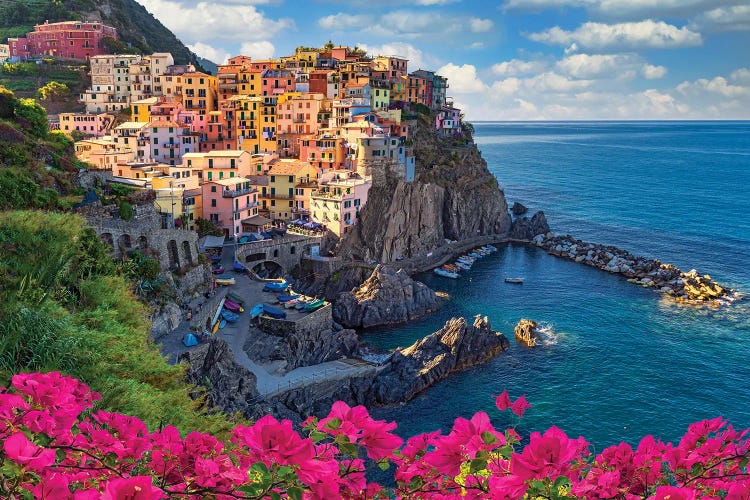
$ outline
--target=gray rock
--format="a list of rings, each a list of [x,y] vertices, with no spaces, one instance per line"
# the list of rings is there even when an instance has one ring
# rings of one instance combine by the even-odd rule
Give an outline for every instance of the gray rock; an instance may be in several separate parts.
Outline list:
[[[531,219],[524,217],[513,221],[510,232],[509,237],[513,239],[529,241],[533,240],[537,235],[549,233],[549,226],[543,211],[538,211]]]
[[[245,413],[248,409],[250,400],[258,396],[257,380],[254,374],[235,362],[233,353],[225,341],[214,337],[208,342],[180,355],[178,361],[187,364],[187,380],[193,384],[206,386],[207,392],[207,400],[213,406],[228,414],[239,412]]]
[[[517,201],[511,206],[511,211],[514,216],[519,216],[525,214],[529,209]]]
[[[333,306],[333,317],[335,321],[348,328],[366,328],[380,325],[397,323],[416,318],[438,308],[441,303],[434,291],[422,283],[414,280],[403,270],[396,270],[391,267],[379,265],[368,279],[353,291],[342,293]]]

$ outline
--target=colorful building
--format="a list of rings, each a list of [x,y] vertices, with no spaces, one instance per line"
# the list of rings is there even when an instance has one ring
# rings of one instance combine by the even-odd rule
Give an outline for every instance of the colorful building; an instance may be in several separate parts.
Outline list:
[[[252,155],[246,151],[234,150],[227,151],[215,151],[195,153],[188,153],[183,156],[183,167],[201,170],[200,178],[205,182],[207,181],[229,179],[237,177],[246,177],[254,173],[253,168],[254,161]]]
[[[157,119],[149,122],[146,126],[149,132],[149,137],[151,145],[151,158],[155,161],[171,165],[176,165],[182,163],[182,159],[185,154],[198,151],[198,146],[199,134],[192,132],[188,126],[171,121]]]
[[[269,191],[267,197],[269,201],[268,208],[271,220],[289,221],[292,217],[295,204],[295,190],[297,185],[310,183],[319,177],[319,171],[307,162],[293,159],[282,159],[273,164],[269,172]]]
[[[328,120],[320,115],[327,103],[323,94],[297,93],[287,93],[278,97],[276,109],[277,113],[276,128],[278,139],[278,150],[280,155],[287,157],[297,157],[300,151],[299,142],[302,137],[317,133]]]
[[[114,116],[107,113],[92,114],[84,113],[60,113],[59,118],[59,130],[69,137],[75,131],[79,132],[84,136],[90,136],[99,137],[108,134],[114,122]]]
[[[338,236],[351,232],[358,219],[361,208],[365,205],[372,182],[369,178],[361,178],[352,173],[341,172],[335,179],[323,184],[311,193],[311,213],[313,221],[325,224],[328,229]]]
[[[243,232],[242,225],[242,220],[258,215],[258,192],[251,184],[250,179],[243,177],[236,177],[219,180],[206,181],[201,185],[202,192],[203,218],[210,220],[220,227],[224,233],[225,237],[233,236]]]
[[[104,42],[108,37],[117,41],[117,33],[116,29],[98,22],[65,21],[54,23],[46,22],[40,25],[35,25],[33,30],[24,37],[8,39],[9,51],[11,60],[24,60],[29,58],[45,56],[83,60],[87,60],[94,56],[108,54],[108,49]]]
[[[91,87],[81,95],[80,100],[86,107],[86,111],[90,113],[97,113],[109,111],[119,111],[129,106],[130,100],[130,92],[129,69],[130,64],[140,60],[140,56],[134,55],[101,55],[90,58]]]
[[[345,139],[343,137],[331,134],[330,131],[324,131],[313,137],[301,138],[300,145],[299,157],[302,161],[306,161],[316,167],[322,172],[344,168],[346,164],[347,147]]]
[[[135,160],[142,162],[152,160],[151,151],[149,130],[146,123],[142,122],[125,122],[115,127],[112,132],[112,138],[114,142],[119,149],[126,149],[132,151],[135,155]]]

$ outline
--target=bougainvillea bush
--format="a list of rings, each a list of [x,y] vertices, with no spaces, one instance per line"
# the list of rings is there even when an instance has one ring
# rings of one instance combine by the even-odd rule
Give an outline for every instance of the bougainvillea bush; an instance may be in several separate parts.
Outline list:
[[[584,437],[572,438],[556,427],[532,434],[524,447],[514,429],[496,430],[487,414],[479,412],[470,419],[458,418],[448,435],[437,432],[410,437],[406,442],[392,432],[397,425],[372,419],[365,408],[336,402],[327,418],[306,420],[302,435],[294,431],[291,423],[266,416],[249,426],[237,425],[227,443],[197,431],[183,437],[172,425],[151,432],[142,421],[130,416],[92,409],[100,396],[75,379],[53,372],[14,375],[11,388],[0,391],[0,498],[97,499],[232,498],[313,499],[358,498],[503,499],[534,498],[650,498],[675,500],[705,498],[750,499],[748,430],[738,431],[721,418],[693,423],[677,445],[645,437],[635,449],[624,442],[593,456]],[[496,400],[497,407],[521,415],[530,406],[522,396],[513,402],[505,390]],[[366,469],[377,467],[394,475],[389,488],[367,480]]]

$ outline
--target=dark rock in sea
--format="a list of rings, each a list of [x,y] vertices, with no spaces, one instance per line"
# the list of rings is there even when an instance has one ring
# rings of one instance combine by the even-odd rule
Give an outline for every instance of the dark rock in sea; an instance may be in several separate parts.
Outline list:
[[[514,220],[511,228],[509,236],[511,239],[518,240],[531,241],[538,235],[544,235],[550,231],[544,212],[538,211],[531,218],[525,217]]]
[[[367,280],[354,290],[340,294],[333,307],[333,317],[335,321],[348,328],[366,328],[381,325],[398,323],[414,319],[438,308],[441,302],[432,290],[422,283],[414,280],[403,270],[396,270],[391,267],[378,265]]]
[[[485,317],[478,315],[470,325],[465,318],[452,318],[438,331],[418,341],[410,347],[396,351],[391,358],[390,365],[375,378],[371,390],[375,403],[395,403],[409,400],[422,391],[451,374],[488,361],[507,348],[510,344],[505,336],[492,330],[489,320]]]
[[[511,207],[511,211],[514,216],[519,216],[524,214],[528,212],[528,208],[516,201]]]
[[[514,332],[516,339],[528,347],[535,347],[540,336],[537,330],[537,324],[535,321],[527,319],[521,319],[515,327]]]
[[[256,376],[244,367],[235,362],[233,353],[225,341],[214,337],[208,342],[180,355],[177,361],[188,364],[186,377],[189,382],[198,385],[204,385],[208,392],[208,402],[213,406],[228,414],[236,412],[246,412],[252,399],[258,396]]]

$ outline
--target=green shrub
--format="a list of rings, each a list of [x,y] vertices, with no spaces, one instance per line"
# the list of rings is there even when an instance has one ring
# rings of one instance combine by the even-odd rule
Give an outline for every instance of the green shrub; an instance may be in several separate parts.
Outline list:
[[[119,210],[120,216],[123,220],[128,221],[133,217],[134,212],[133,207],[131,203],[124,200],[119,206]]]
[[[55,81],[51,81],[37,90],[38,97],[43,100],[58,101],[71,97],[71,91],[65,84]]]
[[[22,99],[17,99],[15,113],[16,119],[21,126],[37,137],[42,138],[47,135],[49,127],[46,115],[46,110],[37,102],[33,99]]]

